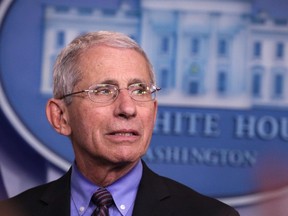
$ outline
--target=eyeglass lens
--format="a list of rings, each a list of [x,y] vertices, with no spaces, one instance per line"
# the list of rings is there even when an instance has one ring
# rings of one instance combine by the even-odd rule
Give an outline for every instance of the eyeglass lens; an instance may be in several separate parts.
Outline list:
[[[103,102],[107,102],[116,99],[116,98],[121,90],[123,90],[124,89],[119,89],[117,86],[109,84],[97,84],[90,87],[88,93],[89,96],[92,101],[100,103]],[[134,100],[139,101],[150,101],[155,99],[156,95],[157,88],[154,86],[149,86],[143,83],[137,83],[130,85],[127,89],[129,93],[129,94]]]

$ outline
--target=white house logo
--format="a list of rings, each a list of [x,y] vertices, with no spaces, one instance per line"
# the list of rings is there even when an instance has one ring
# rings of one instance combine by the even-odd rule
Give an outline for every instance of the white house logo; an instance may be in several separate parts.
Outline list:
[[[265,181],[265,173],[270,174],[277,169],[288,162],[285,154],[288,150],[288,120],[286,111],[288,104],[288,73],[288,20],[276,20],[265,14],[253,14],[251,1],[191,1],[177,0],[164,3],[160,0],[145,0],[115,1],[80,1],[72,3],[64,0],[13,1],[3,0],[0,7],[1,31],[0,44],[1,48],[0,95],[1,108],[13,125],[31,146],[47,159],[61,168],[66,169],[73,160],[73,154],[69,140],[56,134],[48,124],[44,112],[47,99],[52,96],[52,68],[58,52],[76,36],[85,32],[105,29],[124,32],[138,41],[147,52],[154,65],[159,85],[163,90],[159,98],[159,113],[151,146],[144,158],[154,170],[162,174],[178,180],[209,195],[220,197],[231,204],[238,205],[246,204],[276,195],[278,191],[267,190],[274,188],[281,188],[288,182],[288,175],[284,173],[281,179]],[[266,189],[264,194],[254,193],[261,190],[262,186]]]

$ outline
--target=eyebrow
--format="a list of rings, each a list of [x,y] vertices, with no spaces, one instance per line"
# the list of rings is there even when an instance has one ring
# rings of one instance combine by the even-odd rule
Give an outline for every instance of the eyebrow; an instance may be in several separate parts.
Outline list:
[[[116,80],[112,79],[108,79],[104,80],[100,83],[103,84],[112,84],[118,86],[119,84],[120,83]],[[132,84],[139,83],[147,83],[146,81],[136,78],[132,79],[128,81],[128,86]]]

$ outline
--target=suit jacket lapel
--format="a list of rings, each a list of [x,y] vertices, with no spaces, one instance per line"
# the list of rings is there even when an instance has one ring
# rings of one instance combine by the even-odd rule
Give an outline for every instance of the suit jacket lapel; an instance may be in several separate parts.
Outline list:
[[[133,216],[162,216],[163,212],[167,212],[167,206],[165,206],[165,199],[169,198],[170,194],[168,189],[159,176],[150,170],[143,161],[143,174],[140,183],[135,202],[133,212]],[[52,183],[50,183],[46,190],[41,197],[39,201],[39,205],[35,206],[33,210],[33,216],[52,216],[70,216],[70,194],[71,190],[70,188],[71,168],[64,176]],[[164,214],[167,216],[170,214],[166,213]]]
[[[169,198],[170,195],[168,190],[165,184],[164,184],[159,176],[150,170],[144,162],[142,162],[143,164],[143,174],[142,176],[134,205],[133,216],[140,216],[163,215],[163,212],[165,212],[165,202],[162,202],[166,199]]]
[[[41,197],[39,202],[40,204],[36,206],[33,210],[33,215],[37,216],[41,215],[42,216],[70,216],[70,190],[71,192],[70,186],[71,168],[65,175],[58,180],[48,186],[46,190]]]

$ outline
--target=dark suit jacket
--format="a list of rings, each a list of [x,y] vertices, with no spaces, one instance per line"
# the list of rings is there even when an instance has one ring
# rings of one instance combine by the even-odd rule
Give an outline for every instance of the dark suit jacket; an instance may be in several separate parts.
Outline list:
[[[233,208],[214,199],[202,195],[189,188],[170,179],[158,175],[153,172],[143,163],[143,174],[137,195],[133,212],[133,216],[240,216]],[[70,216],[70,183],[71,169],[64,176],[57,180],[31,189],[5,201],[0,202],[0,214],[4,216]]]

